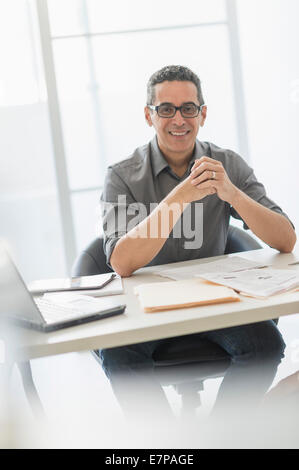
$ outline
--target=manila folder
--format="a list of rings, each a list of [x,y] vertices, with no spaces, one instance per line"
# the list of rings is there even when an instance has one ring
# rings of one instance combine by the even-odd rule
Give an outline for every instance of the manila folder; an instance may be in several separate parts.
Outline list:
[[[149,313],[159,311],[176,309],[228,302],[240,301],[240,296],[232,289],[227,287],[208,284],[199,279],[194,278],[189,280],[151,283],[139,285],[136,289],[141,304],[145,312]]]

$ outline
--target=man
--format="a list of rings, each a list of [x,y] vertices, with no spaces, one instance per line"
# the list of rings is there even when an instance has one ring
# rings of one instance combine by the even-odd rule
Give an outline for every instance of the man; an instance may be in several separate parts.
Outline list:
[[[149,126],[154,126],[156,137],[148,144],[135,150],[131,157],[109,168],[102,196],[104,229],[104,246],[109,264],[122,276],[129,276],[137,269],[147,265],[161,264],[224,254],[230,215],[243,219],[245,229],[249,228],[264,242],[282,252],[291,252],[297,239],[289,219],[276,204],[267,197],[263,185],[257,181],[251,168],[236,153],[196,139],[199,129],[204,125],[207,115],[207,107],[204,103],[199,78],[188,68],[180,66],[167,66],[152,75],[149,81],[145,118]],[[277,367],[282,358],[285,345],[273,320],[254,324],[197,334],[199,340],[205,338],[220,345],[231,355],[232,362],[221,385],[217,401],[225,405],[239,397],[252,385],[252,373],[258,378],[251,396],[252,400],[262,396],[272,382]],[[154,380],[152,355],[163,340],[159,340],[100,351],[103,367],[121,404],[128,410],[144,412],[145,404],[141,397],[142,385],[156,397],[155,404],[163,407],[165,400],[162,390]]]

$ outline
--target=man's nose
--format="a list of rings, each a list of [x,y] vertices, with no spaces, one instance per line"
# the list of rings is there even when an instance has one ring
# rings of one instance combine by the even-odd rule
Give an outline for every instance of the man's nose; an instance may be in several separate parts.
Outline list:
[[[181,125],[185,124],[185,120],[183,116],[181,114],[180,110],[177,110],[175,116],[173,118],[173,122],[178,126],[183,126]]]

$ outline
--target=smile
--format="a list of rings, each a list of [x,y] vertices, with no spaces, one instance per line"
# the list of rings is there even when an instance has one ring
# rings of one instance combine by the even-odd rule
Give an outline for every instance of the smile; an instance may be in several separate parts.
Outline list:
[[[174,136],[183,136],[187,135],[190,131],[179,132],[169,131],[170,134]]]

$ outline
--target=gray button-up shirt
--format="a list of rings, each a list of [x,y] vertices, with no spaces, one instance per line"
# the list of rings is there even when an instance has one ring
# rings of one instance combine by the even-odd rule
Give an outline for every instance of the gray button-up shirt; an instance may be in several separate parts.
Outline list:
[[[115,245],[119,238],[144,219],[166,196],[172,189],[189,175],[193,164],[196,159],[206,156],[221,162],[233,184],[253,199],[268,208],[288,218],[278,205],[267,197],[264,186],[256,178],[253,171],[241,157],[233,151],[222,149],[211,143],[196,141],[194,152],[186,172],[181,179],[171,169],[160,150],[155,137],[150,143],[136,149],[132,156],[116,164],[109,166],[101,199],[104,234],[104,247],[108,264]],[[230,216],[241,219],[235,210],[227,203],[214,194],[187,205],[180,219],[174,227],[163,247],[149,265],[163,264],[224,254],[226,243]],[[244,222],[244,229],[248,228]]]

